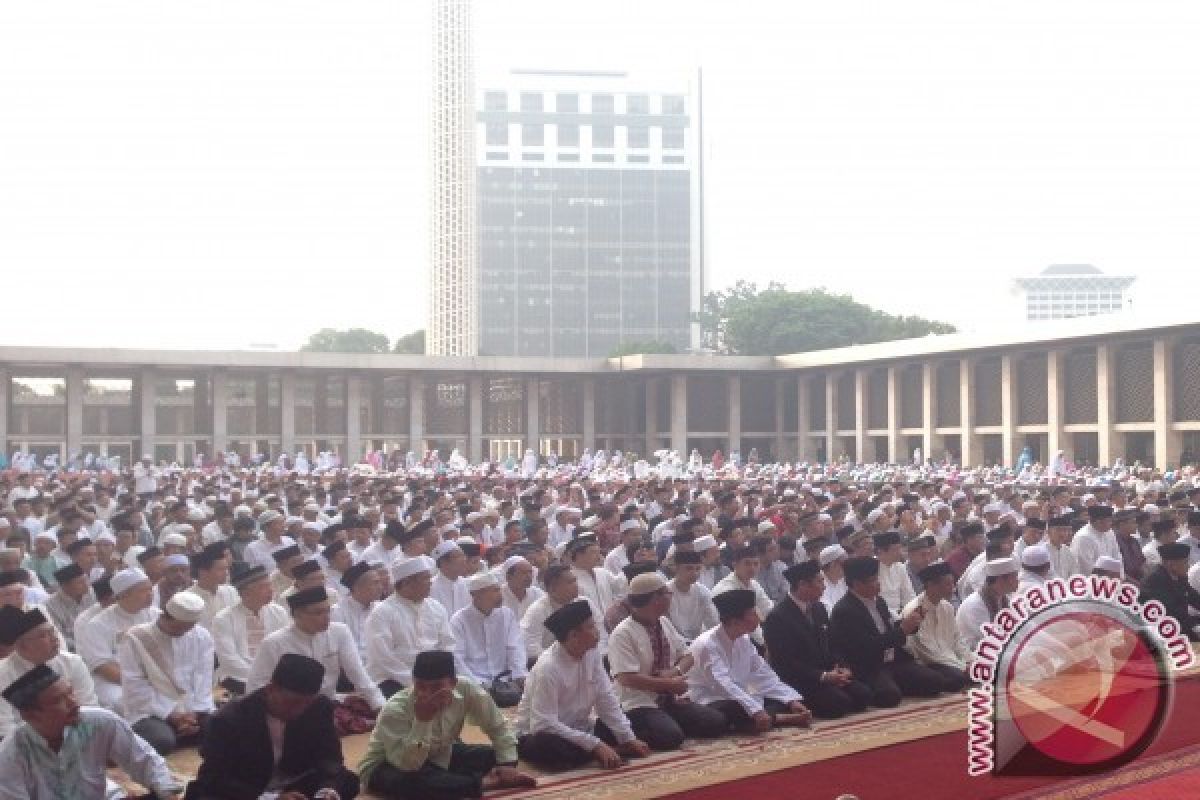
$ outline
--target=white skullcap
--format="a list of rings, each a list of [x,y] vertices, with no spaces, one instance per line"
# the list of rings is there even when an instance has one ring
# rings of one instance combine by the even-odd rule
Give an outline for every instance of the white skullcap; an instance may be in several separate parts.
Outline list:
[[[173,618],[182,622],[196,623],[201,617],[205,608],[205,603],[200,596],[190,591],[181,591],[174,594],[166,604],[165,611]]]
[[[866,521],[868,525],[872,525],[884,517],[885,512],[880,507],[871,511],[867,516]]]
[[[398,582],[421,572],[432,572],[435,568],[434,560],[426,556],[416,556],[416,557],[403,560],[393,565],[391,572],[391,576],[394,583]]]
[[[313,502],[307,502],[303,507],[303,512],[308,513],[318,513],[321,511],[321,507],[317,503]]]
[[[1161,509],[1157,505],[1153,504],[1148,504],[1143,506],[1141,510],[1148,514],[1161,514]]]
[[[1004,512],[1004,506],[1000,503],[989,503],[984,506],[983,511],[984,514],[993,513],[999,514]]]
[[[41,530],[34,537],[35,540],[42,539],[57,543],[57,535],[51,530]]]
[[[187,519],[190,521],[203,521],[207,519],[206,513],[202,510],[198,508],[192,508],[188,510]]]
[[[831,545],[824,548],[820,553],[818,559],[819,565],[823,568],[831,564],[836,561],[847,558],[848,554],[841,545]]]
[[[319,533],[323,530],[320,524],[314,521],[313,522],[305,521],[300,528],[303,530],[310,530]]]
[[[452,523],[448,523],[441,528],[439,532],[440,534],[453,533],[458,533],[458,527]]]
[[[164,567],[183,566],[190,566],[190,561],[187,555],[179,553],[166,556],[164,560]]]
[[[505,575],[515,567],[523,564],[531,566],[533,565],[525,558],[518,555],[514,555],[505,560],[502,565],[501,570],[502,574]]]
[[[149,579],[143,571],[135,568],[118,571],[110,580],[110,587],[112,588],[114,595],[118,596],[130,589],[142,583],[150,583]]]
[[[820,513],[817,518],[819,522],[823,522],[830,523],[833,519],[831,515],[826,513]]]
[[[636,519],[630,519],[621,523],[620,528],[620,532],[623,533],[629,530],[635,529],[639,529],[642,527],[640,521]]]
[[[485,589],[500,587],[500,582],[497,576],[490,571],[485,571],[474,574],[466,579],[466,583],[468,591],[473,592]]]
[[[932,505],[931,509],[934,514],[940,513],[943,510],[951,510],[949,505],[943,502],[937,502]]]
[[[776,529],[774,523],[769,520],[762,520],[758,525],[757,529],[759,533],[765,533],[772,530]]]
[[[985,573],[987,577],[994,577],[1018,573],[1019,567],[1015,558],[1008,557],[995,559],[986,562]]]
[[[435,562],[444,556],[454,551],[463,552],[456,541],[444,541],[435,546],[430,554]]]
[[[290,515],[286,517],[285,526],[287,527],[291,527],[294,525],[299,525],[304,523],[305,521],[302,517],[298,516],[292,516]]]
[[[471,512],[466,515],[465,519],[468,524],[476,522],[483,518],[483,514],[479,512]]]
[[[592,515],[582,520],[579,526],[585,529],[590,529],[596,525],[600,521],[598,516]]]
[[[1023,566],[1036,568],[1051,564],[1050,554],[1044,545],[1038,544],[1026,547],[1021,554],[1021,562]]]
[[[710,549],[717,547],[717,543],[714,536],[708,534],[698,537],[693,541],[693,552],[704,552]]]
[[[113,534],[106,530],[96,536],[94,541],[97,542],[103,541],[115,544],[116,542],[116,538]]]
[[[170,533],[163,537],[162,544],[165,546],[187,547],[187,540],[185,536],[177,533]]]
[[[1102,556],[1097,559],[1094,568],[1096,570],[1101,570],[1122,575],[1123,573],[1123,563],[1119,560],[1109,556]]]
[[[273,510],[266,510],[259,515],[258,520],[259,526],[263,528],[275,521],[283,519],[283,515]]]
[[[797,493],[795,489],[789,488],[783,491],[783,497],[796,497]]]
[[[234,510],[234,514],[237,516],[248,516],[252,515],[252,510],[249,506],[242,504],[244,505],[238,505]]]

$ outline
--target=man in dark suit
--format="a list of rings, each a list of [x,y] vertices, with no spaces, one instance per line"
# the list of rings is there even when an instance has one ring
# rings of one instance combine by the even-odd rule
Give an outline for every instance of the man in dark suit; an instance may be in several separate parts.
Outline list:
[[[278,792],[281,800],[302,800],[331,797],[330,789],[342,800],[354,798],[360,789],[358,777],[344,767],[340,741],[334,725],[332,701],[320,694],[325,669],[318,661],[296,654],[284,654],[266,686],[230,703],[213,716],[200,751],[203,760],[196,778],[188,787],[185,800],[257,800],[265,791]]]
[[[897,626],[880,594],[879,563],[874,557],[867,556],[848,559],[844,568],[848,591],[833,609],[830,622],[830,644],[833,651],[843,655],[854,676],[870,688],[872,694],[871,705],[888,708],[897,706],[903,697],[933,697],[939,694],[942,682],[938,675],[916,661],[904,648],[907,637],[918,629],[924,612],[919,607],[903,618]]]
[[[828,719],[840,718],[849,713],[865,710],[871,698],[871,690],[860,681],[856,680],[850,670],[839,664],[829,647],[828,633],[829,617],[821,598],[825,589],[824,578],[817,561],[805,561],[787,568],[783,574],[789,585],[789,593],[775,606],[762,625],[770,665],[781,679],[803,695],[805,705],[818,717]]]
[[[1156,600],[1162,604],[1168,615],[1174,617],[1191,641],[1200,641],[1200,618],[1188,608],[1200,609],[1200,593],[1190,585],[1188,578],[1189,569],[1190,547],[1185,543],[1173,543],[1160,546],[1158,550],[1162,563],[1149,572],[1141,585],[1140,602],[1143,606],[1151,600]]]

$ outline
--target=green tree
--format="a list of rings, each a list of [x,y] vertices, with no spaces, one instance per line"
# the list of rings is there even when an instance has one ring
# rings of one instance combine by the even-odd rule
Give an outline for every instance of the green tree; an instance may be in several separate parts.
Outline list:
[[[610,352],[609,357],[614,358],[628,355],[645,354],[673,354],[678,352],[676,347],[672,343],[659,340],[647,340],[645,341],[633,341],[623,342]]]
[[[914,316],[895,316],[858,302],[848,295],[831,293],[822,288],[793,292],[776,283],[761,292],[753,292],[754,284],[738,284],[729,295],[713,304],[720,307],[718,350],[743,355],[775,355],[816,350],[954,332],[955,328],[951,325]]]
[[[324,328],[309,337],[308,341],[300,350],[314,352],[362,353],[389,353],[390,342],[386,335],[361,328],[353,328],[346,330],[338,330],[330,328]]]
[[[419,329],[398,338],[394,344],[392,352],[399,354],[425,354],[425,339],[426,333],[424,329]]]

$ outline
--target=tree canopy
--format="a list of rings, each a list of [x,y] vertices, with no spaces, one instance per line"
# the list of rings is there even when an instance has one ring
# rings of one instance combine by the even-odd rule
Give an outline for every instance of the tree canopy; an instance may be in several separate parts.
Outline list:
[[[392,352],[400,354],[416,354],[423,355],[425,352],[425,341],[426,333],[424,329],[418,329],[397,339],[393,347]]]
[[[644,341],[631,341],[623,342],[610,352],[609,357],[614,358],[628,355],[647,354],[673,354],[678,352],[676,347],[672,343],[659,340],[646,340]]]
[[[707,294],[699,319],[703,332],[705,346],[722,353],[745,355],[777,355],[954,332],[952,325],[915,316],[892,315],[858,302],[848,295],[832,293],[823,288],[790,292],[784,285],[773,282],[761,292],[754,283],[739,281],[733,288]]]
[[[357,328],[342,330],[323,328],[309,337],[308,341],[300,350],[311,352],[366,353],[389,353],[390,343],[386,335],[365,329]]]

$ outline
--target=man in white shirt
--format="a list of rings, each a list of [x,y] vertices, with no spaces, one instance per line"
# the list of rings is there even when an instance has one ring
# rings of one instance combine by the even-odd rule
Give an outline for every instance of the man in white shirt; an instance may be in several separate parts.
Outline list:
[[[275,569],[276,561],[272,554],[282,548],[294,545],[295,541],[290,537],[284,535],[285,519],[281,513],[269,510],[263,512],[258,518],[258,523],[261,533],[260,537],[249,543],[243,551],[243,560],[252,565],[261,566],[269,572]]]
[[[923,569],[919,575],[924,589],[902,608],[901,617],[907,616],[919,607],[922,609],[921,622],[915,633],[909,635],[908,648],[916,660],[927,667],[943,680],[943,692],[956,692],[966,688],[970,682],[965,672],[969,656],[957,628],[954,608],[949,601],[955,590],[953,569],[946,562],[937,562]]]
[[[160,610],[153,606],[153,587],[148,577],[138,569],[126,569],[114,575],[110,581],[116,601],[111,606],[98,613],[84,625],[76,624],[76,643],[78,652],[92,672],[99,705],[119,711],[122,707],[121,670],[118,657],[118,643],[128,630],[136,625],[155,621]]]
[[[682,551],[675,554],[675,574],[669,585],[671,595],[668,615],[672,624],[688,644],[705,631],[719,624],[716,609],[712,602],[710,590],[699,583],[703,557],[700,553]]]
[[[874,535],[873,539],[876,550],[876,556],[880,563],[879,577],[880,581],[880,593],[891,612],[897,615],[916,595],[904,559],[900,532],[892,531]]]
[[[539,599],[544,596],[544,591],[533,585],[535,577],[535,569],[529,561],[520,555],[515,555],[508,558],[497,571],[503,582],[502,595],[504,605],[512,611],[519,624],[530,607]]]
[[[554,643],[552,632],[544,625],[546,619],[563,606],[579,597],[578,580],[573,570],[565,565],[556,563],[551,565],[541,574],[546,594],[531,605],[521,620],[521,626],[525,641],[527,659],[532,663]],[[599,630],[601,641],[599,648],[603,653],[607,646],[607,633],[601,623]],[[603,612],[592,603],[592,614],[599,620],[603,620]]]
[[[820,601],[826,608],[827,613],[832,613],[833,609],[846,593],[847,587],[844,577],[844,565],[849,556],[846,550],[840,545],[830,545],[820,552],[818,559],[825,581],[825,589]]]
[[[62,650],[57,632],[41,610],[33,609],[26,611],[10,606],[0,607],[0,646],[13,648],[11,654],[0,661],[0,686],[7,686],[38,665],[46,665],[65,679],[71,686],[79,703],[87,705],[96,705],[94,684],[89,670],[80,657]],[[16,709],[6,701],[0,700],[0,738],[6,737],[21,724],[20,716]]]
[[[1076,532],[1071,542],[1071,550],[1075,556],[1080,574],[1088,575],[1092,573],[1096,562],[1102,555],[1121,560],[1120,547],[1113,529],[1113,518],[1114,512],[1111,506],[1103,505],[1094,505],[1087,508],[1089,523]]]
[[[449,628],[449,619],[443,607],[430,596],[434,566],[433,560],[425,555],[395,563],[390,573],[395,591],[374,607],[366,621],[364,632],[367,644],[367,672],[386,697],[390,697],[402,688],[411,685],[412,664],[417,654],[427,650],[454,651],[455,642]],[[465,675],[465,670],[460,664],[459,671]]]
[[[281,656],[289,652],[309,657],[321,663],[325,670],[321,693],[332,700],[335,696],[339,675],[344,675],[352,687],[373,711],[384,706],[385,699],[364,668],[349,630],[342,623],[331,622],[331,606],[327,591],[322,587],[295,592],[287,598],[293,624],[267,636],[263,641],[246,681],[247,691],[252,692],[267,684]]]
[[[755,577],[759,570],[759,558],[755,549],[749,546],[743,546],[733,553],[733,571],[714,586],[712,592],[714,599],[720,593],[731,590],[742,589],[754,592],[756,599],[756,606],[761,622],[771,611],[774,605]],[[761,643],[761,635],[757,630],[751,632],[755,641]]]
[[[471,576],[466,582],[471,598],[471,605],[456,612],[450,619],[450,630],[454,640],[455,654],[458,661],[466,666],[468,673],[464,676],[473,679],[487,689],[499,677],[505,675],[519,684],[523,684],[527,673],[524,641],[519,623],[509,608],[504,606],[499,579],[490,570]]]
[[[569,544],[564,555],[564,562],[569,563],[578,583],[579,595],[591,601],[594,607],[603,615],[621,596],[624,588],[620,579],[600,566],[603,556],[595,536],[586,534],[578,537]],[[606,640],[601,645],[601,653],[605,654]]]
[[[452,541],[444,541],[437,545],[431,554],[436,566],[436,570],[432,582],[430,596],[440,604],[448,616],[452,616],[458,611],[469,606],[472,601],[464,579],[466,573],[467,557],[459,545]]]
[[[983,637],[982,626],[992,621],[1001,610],[1008,607],[1009,596],[1017,590],[1019,583],[1017,560],[1010,557],[987,562],[985,584],[981,589],[962,602],[956,614],[956,624],[961,638],[969,654],[973,654],[976,647]]]
[[[1046,544],[1055,577],[1066,580],[1075,575],[1081,574],[1077,559],[1070,546],[1073,530],[1070,517],[1066,516],[1054,517],[1048,521]]]
[[[214,618],[212,631],[219,668],[216,676],[220,685],[238,697],[245,693],[247,678],[262,641],[269,635],[288,626],[291,620],[287,610],[272,601],[272,589],[266,570],[259,566],[250,566],[242,564],[233,577],[233,585],[240,599],[232,606],[218,612]]]
[[[526,689],[518,708],[518,752],[521,758],[545,769],[566,769],[584,766],[594,761],[603,768],[612,769],[621,766],[623,757],[646,757],[651,749],[635,736],[615,694],[598,649],[599,633],[590,602],[578,598],[557,610],[544,621],[557,641],[540,656],[527,680]],[[592,718],[594,712],[598,719],[593,727]]]
[[[96,602],[88,582],[88,578],[77,564],[72,564],[55,571],[55,579],[59,588],[44,603],[45,612],[63,637],[69,650],[75,651],[74,629],[76,620],[81,612]]]
[[[1053,575],[1049,552],[1044,544],[1028,545],[1022,552],[1020,558],[1021,570],[1018,580],[1018,593],[1024,593],[1036,587],[1043,587]]]
[[[214,711],[213,692],[214,645],[210,633],[196,624],[204,613],[204,600],[194,593],[180,592],[175,594],[155,621],[134,626],[123,637],[118,647],[125,716],[135,731],[163,756],[173,752],[179,747],[199,743],[208,715]]]
[[[332,611],[332,621],[344,624],[349,630],[357,645],[360,657],[365,665],[367,660],[365,629],[368,617],[379,601],[381,593],[381,585],[378,569],[365,562],[360,562],[350,567],[341,577],[341,582],[344,592],[340,594]]]
[[[402,523],[398,520],[391,520],[386,525],[378,541],[364,548],[357,555],[355,562],[380,563],[389,570],[397,560],[404,557],[401,549],[402,541],[406,532]]]
[[[647,573],[632,578],[627,596],[631,615],[617,625],[610,637],[609,660],[618,698],[636,736],[656,751],[678,750],[685,737],[714,738],[723,734],[727,727],[724,715],[712,708],[691,702],[684,696],[689,688],[684,675],[693,664],[685,641],[666,616],[671,603],[671,589],[659,573]]]
[[[689,699],[720,712],[728,726],[743,732],[764,733],[774,727],[807,727],[813,717],[803,703],[801,695],[781,680],[757,651],[749,636],[760,627],[756,593],[749,589],[735,588],[714,594],[713,601],[719,614],[720,624],[696,638],[689,650],[694,662],[687,674]]]
[[[196,577],[195,582],[186,590],[201,598],[204,603],[204,610],[199,621],[200,626],[211,633],[216,615],[221,611],[237,604],[239,600],[238,591],[229,584],[229,560],[227,556],[227,546],[222,542],[217,542],[191,557],[191,566]]]

